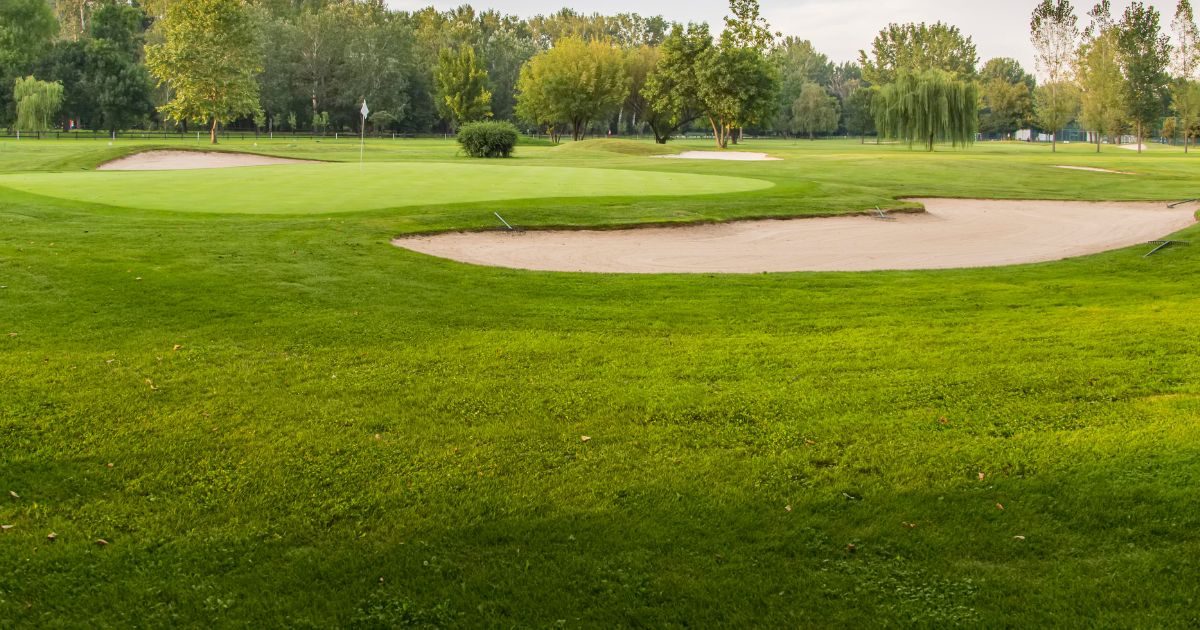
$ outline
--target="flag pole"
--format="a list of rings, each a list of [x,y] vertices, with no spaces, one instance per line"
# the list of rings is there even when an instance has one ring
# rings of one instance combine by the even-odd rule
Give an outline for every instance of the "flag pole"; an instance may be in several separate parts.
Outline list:
[[[365,97],[360,112],[361,116],[360,139],[360,171],[364,162],[365,140],[365,124],[369,111]]]

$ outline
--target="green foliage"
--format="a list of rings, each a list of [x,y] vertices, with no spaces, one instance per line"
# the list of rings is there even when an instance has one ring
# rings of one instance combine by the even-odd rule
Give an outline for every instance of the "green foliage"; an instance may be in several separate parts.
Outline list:
[[[457,133],[457,140],[469,156],[477,158],[507,158],[511,156],[519,138],[519,132],[513,124],[505,121],[481,121],[464,124]]]
[[[722,42],[737,47],[753,49],[761,54],[770,49],[774,44],[775,40],[782,35],[777,32],[772,32],[769,24],[760,14],[760,8],[758,0],[729,0],[730,15],[724,17],[725,29],[722,36]]]
[[[837,131],[841,112],[838,100],[827,93],[825,89],[816,83],[809,83],[804,85],[799,96],[792,104],[791,108],[792,112],[791,131],[808,135],[811,140],[819,133],[824,134],[832,133]]]
[[[773,127],[781,131],[793,130],[793,104],[799,99],[804,88],[811,83],[824,88],[831,85],[835,66],[825,55],[818,52],[810,41],[789,37],[784,39],[780,45],[771,50],[769,57],[780,79],[779,93],[780,105]]]
[[[920,24],[890,24],[875,37],[870,55],[865,51],[860,51],[859,56],[863,78],[872,85],[881,86],[894,82],[901,73],[920,74],[927,70],[943,70],[962,80],[973,80],[976,76],[976,67],[978,63],[977,49],[971,37],[963,35],[957,27],[938,22],[932,25]]]
[[[1096,134],[1097,153],[1101,148],[1103,138],[1117,136],[1123,132],[1126,125],[1126,85],[1119,58],[1118,42],[1119,32],[1112,20],[1109,4],[1103,1],[1089,13],[1092,22],[1087,31],[1085,40],[1080,47],[1075,61],[1074,74],[1080,97],[1080,108],[1079,119],[1082,125]]]
[[[622,52],[610,43],[595,41],[586,42],[577,38],[567,38],[559,41],[556,46],[533,57],[522,69],[518,87],[519,91],[517,113],[526,120],[552,128],[560,122],[571,126],[575,140],[581,140],[591,121],[600,119],[615,111],[629,95],[629,83]]]
[[[1035,49],[1037,68],[1044,78],[1044,84],[1049,88],[1040,90],[1035,95],[1035,116],[1044,129],[1053,133],[1052,151],[1057,151],[1057,132],[1067,122],[1064,118],[1071,105],[1072,92],[1069,79],[1070,63],[1076,53],[1076,47],[1079,36],[1078,19],[1069,0],[1043,0],[1033,11],[1030,24],[1031,41]]]
[[[487,88],[488,80],[487,72],[481,66],[472,47],[465,46],[458,50],[443,49],[439,55],[439,59],[435,74],[435,78],[441,100],[438,105],[444,116],[452,122],[452,126],[456,127],[467,122],[479,121],[492,116],[491,106],[492,94]]]
[[[954,146],[969,146],[974,142],[978,127],[978,113],[979,95],[975,82],[959,80],[951,73],[939,70],[928,70],[919,74],[901,72],[893,83],[882,87],[873,102],[877,128],[883,136],[906,142],[911,146],[919,141],[928,151],[933,151],[936,141],[950,142]]]
[[[706,50],[698,60],[696,71],[699,99],[712,128],[717,146],[722,149],[727,148],[733,129],[765,121],[777,106],[778,80],[775,69],[765,57],[755,49],[736,47],[723,42]]]
[[[63,87],[61,83],[40,81],[31,76],[15,80],[13,93],[16,105],[16,130],[33,131],[44,131],[51,129],[51,119],[58,112],[63,100]]]
[[[0,125],[11,123],[15,114],[13,95],[8,88],[18,79],[38,70],[38,62],[50,46],[51,41],[59,26],[46,0],[0,0]]]
[[[1168,36],[1160,32],[1159,15],[1157,10],[1140,2],[1133,2],[1127,8],[1119,25],[1118,48],[1120,61],[1126,80],[1125,96],[1128,115],[1136,127],[1140,152],[1146,130],[1156,127],[1163,113],[1163,96],[1170,80],[1166,72],[1170,59],[1170,45]]]
[[[699,97],[700,90],[699,67],[714,45],[707,26],[691,24],[686,31],[679,25],[675,25],[670,34],[659,48],[655,69],[647,76],[643,92],[647,109],[643,117],[651,127],[659,144],[665,144],[672,135],[701,116],[704,110]]]
[[[854,90],[846,101],[845,120],[847,131],[851,134],[861,136],[865,142],[865,136],[876,132],[875,119],[873,109],[873,101],[877,90],[873,88],[861,87]]]
[[[254,78],[261,69],[261,55],[257,29],[245,0],[190,0],[171,4],[161,24],[164,42],[146,46],[146,64],[161,84],[170,90],[171,100],[159,109],[166,116],[178,121],[211,122],[210,141],[216,145],[218,125],[259,111],[259,87]]]
[[[1040,85],[1034,92],[1034,107],[1035,121],[1040,129],[1050,134],[1056,139],[1059,132],[1077,118],[1080,108],[1080,100],[1078,88],[1071,82]]]
[[[1194,81],[1177,81],[1174,85],[1172,91],[1172,108],[1178,118],[1178,131],[1183,135],[1186,152],[1191,141],[1197,137],[1197,132],[1200,125],[1200,82]]]

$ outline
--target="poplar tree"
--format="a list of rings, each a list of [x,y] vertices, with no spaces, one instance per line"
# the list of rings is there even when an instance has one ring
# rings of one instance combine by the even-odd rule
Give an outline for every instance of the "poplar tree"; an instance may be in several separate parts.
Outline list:
[[[1037,68],[1049,89],[1042,93],[1043,98],[1035,100],[1035,111],[1039,106],[1043,111],[1035,112],[1039,119],[1046,123],[1057,124],[1059,120],[1058,113],[1066,109],[1064,100],[1071,96],[1061,90],[1070,85],[1069,78],[1071,67],[1070,63],[1076,52],[1076,43],[1079,38],[1078,19],[1069,0],[1043,0],[1034,10],[1030,23],[1031,39],[1036,52]],[[1051,132],[1052,151],[1056,151],[1057,134],[1061,127],[1056,126],[1046,130]]]
[[[1089,13],[1091,22],[1084,34],[1084,43],[1080,46],[1075,63],[1075,75],[1080,97],[1080,120],[1082,125],[1094,133],[1097,153],[1101,151],[1103,137],[1120,135],[1125,125],[1125,81],[1118,56],[1118,31],[1112,19],[1109,0],[1102,0]]]
[[[492,116],[491,103],[493,94],[487,89],[488,73],[481,67],[474,50],[471,46],[464,46],[458,52],[447,48],[440,51],[435,76],[440,98],[439,109],[455,129],[463,123],[482,120]]]
[[[1126,96],[1127,112],[1136,129],[1138,149],[1141,153],[1146,130],[1155,128],[1163,113],[1162,98],[1169,81],[1166,69],[1170,59],[1171,48],[1168,37],[1160,32],[1160,16],[1157,10],[1140,2],[1133,2],[1126,10],[1119,28],[1118,46],[1120,60],[1127,84]]]
[[[1171,64],[1171,70],[1174,80],[1172,92],[1172,107],[1179,118],[1179,127],[1183,128],[1185,153],[1188,152],[1193,129],[1196,125],[1200,104],[1197,100],[1198,91],[1195,83],[1197,71],[1200,66],[1200,32],[1195,21],[1194,12],[1189,0],[1179,0],[1172,26],[1174,41]]]

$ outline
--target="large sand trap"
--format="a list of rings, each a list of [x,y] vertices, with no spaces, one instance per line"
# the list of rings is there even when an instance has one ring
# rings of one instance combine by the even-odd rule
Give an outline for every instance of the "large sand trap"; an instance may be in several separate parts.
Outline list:
[[[139,153],[114,160],[98,166],[96,170],[131,171],[159,171],[226,168],[290,164],[312,163],[311,161],[272,157],[240,153],[180,151],[174,150],[156,150]]]
[[[781,159],[772,157],[764,153],[734,151],[730,152],[706,151],[689,151],[678,154],[658,156],[657,157],[667,159],[719,160],[720,161],[778,161]]]
[[[997,266],[1056,260],[1124,247],[1163,237],[1195,223],[1195,204],[1170,210],[1163,203],[1011,201],[925,199],[926,214],[898,214],[895,221],[882,221],[865,216],[761,221],[603,231],[476,232],[406,237],[392,241],[398,247],[473,264],[535,270],[628,273],[746,273],[800,271],[860,271],[959,268]]]
[[[1124,171],[1119,171],[1101,168],[1078,166],[1059,165],[1054,168],[1091,172],[1124,175],[1137,175],[1135,173]]]

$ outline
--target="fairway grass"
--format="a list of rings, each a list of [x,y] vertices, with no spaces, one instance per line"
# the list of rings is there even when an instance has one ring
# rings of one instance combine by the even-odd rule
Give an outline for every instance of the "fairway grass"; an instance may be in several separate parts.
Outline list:
[[[1197,627],[1200,623],[1200,226],[1178,235],[1193,242],[1144,259],[1144,245],[1060,262],[990,269],[917,272],[643,276],[543,273],[467,266],[394,248],[396,234],[494,227],[493,210],[528,227],[623,225],[826,214],[900,205],[907,196],[1167,201],[1196,197],[1200,158],[1165,149],[1145,153],[1000,144],[926,154],[848,142],[750,142],[741,148],[783,157],[782,162],[712,164],[609,152],[523,147],[513,162],[477,168],[561,167],[745,178],[775,185],[748,192],[652,199],[642,194],[420,206],[330,215],[196,214],[54,198],[65,191],[0,189],[0,526],[0,627],[347,628],[440,627]],[[94,177],[81,170],[151,144],[65,141],[0,145],[0,172]],[[376,142],[366,147],[383,172],[401,172],[411,164],[462,164],[451,141]],[[307,159],[357,161],[357,143],[246,143],[222,146]],[[177,194],[220,206],[241,190],[221,187]],[[1055,169],[1074,164],[1140,173],[1138,178]],[[335,192],[306,185],[307,195],[335,197]]]
[[[772,187],[771,182],[744,178],[629,170],[432,163],[373,163],[369,164],[306,164],[205,170],[50,173],[0,175],[0,186],[32,193],[118,207],[185,212],[263,214],[324,214],[416,206],[559,197],[618,197],[639,194],[654,197],[666,197],[747,192]]]

